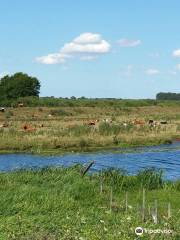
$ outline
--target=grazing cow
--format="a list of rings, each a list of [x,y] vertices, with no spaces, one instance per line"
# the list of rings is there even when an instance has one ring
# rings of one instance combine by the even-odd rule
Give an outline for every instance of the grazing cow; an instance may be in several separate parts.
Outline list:
[[[152,125],[154,122],[154,120],[150,119],[149,121],[148,119],[148,124]]]
[[[0,110],[0,112],[5,112],[5,108],[3,107],[1,107]]]
[[[88,123],[89,126],[93,126],[96,125],[96,121],[93,120],[89,122]]]
[[[26,124],[23,124],[22,127],[23,130],[28,130],[26,129],[30,128],[30,126]]]
[[[98,121],[99,123],[99,120],[95,119],[97,120],[91,120],[86,124],[90,126],[95,126]]]
[[[5,128],[9,126],[7,123],[4,123],[0,125],[0,128]]]
[[[22,129],[27,132],[32,132],[36,130],[37,129],[33,128],[27,124],[23,124],[25,125],[22,125]]]
[[[160,124],[167,124],[167,121],[161,121]]]
[[[110,119],[103,119],[103,122],[108,123],[112,123],[112,120]]]
[[[134,125],[144,125],[146,123],[142,120],[135,119],[133,122]]]
[[[18,107],[24,107],[24,104],[22,103],[18,103]]]

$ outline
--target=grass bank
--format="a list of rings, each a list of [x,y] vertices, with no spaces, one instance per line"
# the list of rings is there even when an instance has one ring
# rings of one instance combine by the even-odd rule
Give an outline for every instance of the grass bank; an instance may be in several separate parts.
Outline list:
[[[127,176],[123,171],[111,170],[91,175],[85,175],[83,178],[80,173],[81,166],[75,166],[67,169],[63,168],[44,169],[35,171],[31,170],[27,170],[0,174],[0,239],[36,240],[67,240],[71,239],[88,240],[105,239],[109,240],[120,239],[124,240],[131,239],[138,239],[133,230],[139,226],[149,229],[167,229],[172,230],[172,234],[144,234],[141,239],[179,239],[178,234],[180,223],[180,207],[179,203],[180,195],[180,182],[164,182],[162,179],[162,173],[151,169],[141,172],[135,176]],[[155,224],[152,216],[154,212],[156,203],[157,203],[157,224]],[[143,203],[143,189],[145,189],[144,196],[144,206]],[[144,218],[141,217],[144,213]]]

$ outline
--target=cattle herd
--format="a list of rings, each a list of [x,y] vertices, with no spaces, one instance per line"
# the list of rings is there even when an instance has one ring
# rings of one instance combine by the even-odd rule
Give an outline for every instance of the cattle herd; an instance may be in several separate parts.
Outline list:
[[[145,126],[145,125],[147,126],[154,127],[162,125],[168,124],[168,122],[163,120],[164,121],[156,121],[152,119],[147,120],[147,121],[140,119],[135,119],[127,121],[126,121],[119,123],[121,124],[125,127],[127,127],[131,125],[132,127],[132,125],[137,126]],[[98,119],[94,120],[90,120],[89,122],[85,123],[90,126],[94,126],[98,123],[103,123],[101,122],[111,124],[113,123],[113,120],[111,119],[105,119],[101,120]]]
[[[148,126],[151,128],[162,125],[168,124],[168,122],[164,120],[162,121],[157,121],[153,119],[145,120],[134,118],[136,119],[120,122],[115,122],[110,118],[106,118],[108,119],[104,119],[98,120],[100,119],[91,120],[87,120],[82,124],[89,126],[99,126],[100,123],[106,123],[110,125],[114,123],[117,124],[119,124],[126,128],[126,127],[131,126]],[[27,124],[23,124],[21,128],[21,130],[28,132],[32,132],[36,130],[36,128],[34,128]],[[8,123],[2,123],[0,126],[0,128],[6,128],[9,126]],[[0,107],[0,112],[4,113],[7,110],[3,107]],[[24,106],[21,102],[20,104],[19,102],[18,107],[22,107]],[[38,127],[42,128],[45,125],[41,124]],[[47,116],[50,117],[50,114]]]

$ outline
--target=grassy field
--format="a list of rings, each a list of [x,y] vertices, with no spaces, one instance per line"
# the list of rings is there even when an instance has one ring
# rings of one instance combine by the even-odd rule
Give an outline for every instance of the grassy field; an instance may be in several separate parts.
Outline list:
[[[152,229],[171,230],[172,234],[144,234],[141,239],[178,239],[180,220],[180,211],[179,207],[180,191],[180,182],[169,183],[162,181],[161,172],[150,170],[146,170],[134,176],[127,176],[122,171],[112,170],[82,177],[80,173],[81,166],[75,166],[70,168],[44,169],[35,171],[31,170],[27,170],[0,174],[0,239],[4,240],[9,239],[26,240],[72,240],[76,239],[81,240],[94,240],[99,239],[110,240],[123,239],[121,240],[134,239],[140,239],[136,236],[134,231],[136,227],[140,226],[147,229]],[[157,223],[152,219],[153,212],[157,209]],[[144,199],[143,196],[143,188],[144,190]],[[157,202],[157,208],[155,206]]]
[[[58,153],[66,151],[92,151],[104,148],[121,147],[159,144],[180,138],[180,106],[176,103],[153,103],[147,106],[134,101],[121,104],[115,103],[109,100],[106,105],[99,103],[95,104],[91,103],[91,106],[78,105],[57,107],[33,107],[11,108],[7,108],[5,112],[0,112],[0,152],[22,151],[41,153]],[[149,118],[158,122],[163,121],[167,121],[166,125],[159,124],[154,127],[150,127],[148,123]],[[131,123],[135,118],[146,123],[142,125],[135,125]],[[95,126],[88,126],[88,123],[93,120],[98,120]],[[28,125],[28,129],[26,132],[22,127]],[[103,121],[107,118],[107,122]]]

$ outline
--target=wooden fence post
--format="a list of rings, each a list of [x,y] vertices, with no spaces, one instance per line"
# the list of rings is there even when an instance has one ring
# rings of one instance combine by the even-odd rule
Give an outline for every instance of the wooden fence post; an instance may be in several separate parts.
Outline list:
[[[142,222],[144,222],[145,218],[145,190],[143,187],[143,193],[142,206]]]
[[[112,187],[111,186],[110,193],[110,214],[112,211],[112,197],[113,199],[112,195],[113,195],[112,191]]]
[[[100,183],[100,194],[102,194],[103,190],[103,183],[102,174],[102,170],[101,170]]]
[[[155,212],[154,223],[157,224],[158,222],[158,211],[157,200],[155,200]]]
[[[171,205],[169,201],[168,206],[168,220],[171,216]]]
[[[127,214],[128,208],[128,193],[126,191],[125,200],[125,210]]]

